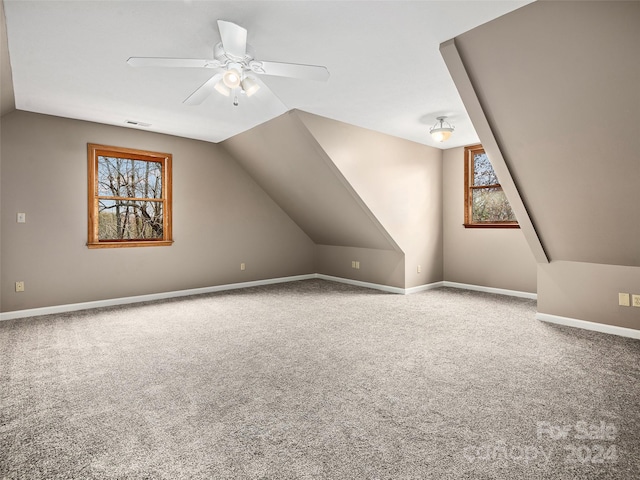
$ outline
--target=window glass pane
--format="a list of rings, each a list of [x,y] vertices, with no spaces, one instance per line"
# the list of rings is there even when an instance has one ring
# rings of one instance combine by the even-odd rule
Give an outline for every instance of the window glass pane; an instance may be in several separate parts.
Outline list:
[[[99,227],[98,240],[158,239],[163,239],[163,219],[162,202],[99,200],[99,207],[98,223]]]
[[[499,183],[497,178],[485,152],[480,153],[475,153],[473,158],[474,166],[474,171],[473,186],[483,186],[494,185]]]
[[[162,198],[162,163],[158,162],[112,157],[98,156],[98,196],[112,196],[132,198]]]
[[[494,222],[517,221],[504,193],[501,188],[496,188],[472,189],[472,218],[473,222]]]

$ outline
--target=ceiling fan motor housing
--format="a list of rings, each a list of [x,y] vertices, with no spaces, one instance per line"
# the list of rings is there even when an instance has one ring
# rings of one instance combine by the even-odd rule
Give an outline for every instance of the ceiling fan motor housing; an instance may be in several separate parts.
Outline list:
[[[216,44],[214,48],[214,58],[224,64],[231,63],[237,63],[241,64],[243,68],[248,68],[248,64],[254,59],[254,50],[248,43],[246,46],[246,52],[244,57],[240,58],[227,53],[224,49],[221,42]]]

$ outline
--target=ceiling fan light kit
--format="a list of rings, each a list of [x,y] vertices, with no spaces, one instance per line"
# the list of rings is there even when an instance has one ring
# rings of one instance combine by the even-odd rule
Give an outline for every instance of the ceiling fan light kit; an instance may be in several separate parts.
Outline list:
[[[257,79],[247,75],[249,73],[323,81],[329,80],[329,71],[323,66],[264,61],[258,61],[254,59],[253,48],[247,44],[247,30],[240,26],[228,21],[218,20],[218,26],[222,42],[214,46],[214,59],[157,58],[153,57],[130,57],[126,62],[132,67],[208,68],[220,70],[182,102],[188,105],[196,105],[202,103],[214,90],[224,96],[230,96],[232,91],[238,89],[249,97],[255,94],[261,86]],[[233,104],[238,105],[236,93]]]
[[[250,97],[260,89],[260,85],[253,79],[250,77],[246,77],[241,81],[242,89],[248,97]]]
[[[219,93],[225,96],[230,96],[231,90],[229,87],[227,87],[223,81],[218,81],[220,82],[216,83],[214,89]]]
[[[434,140],[439,142],[443,142],[449,139],[454,131],[454,127],[444,120],[448,117],[444,116],[439,116],[441,117],[437,117],[437,121],[435,125],[430,129],[430,133]]]
[[[234,68],[230,68],[223,74],[223,78],[222,80],[227,87],[231,89],[236,88],[240,85],[241,81],[241,75],[239,71]]]

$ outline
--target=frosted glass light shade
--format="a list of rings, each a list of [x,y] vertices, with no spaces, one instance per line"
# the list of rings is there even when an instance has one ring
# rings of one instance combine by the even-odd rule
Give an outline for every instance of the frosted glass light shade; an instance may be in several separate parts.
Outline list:
[[[430,133],[435,141],[440,142],[444,142],[450,138],[454,129],[449,123],[445,121],[446,116],[437,117],[437,123],[430,129]]]
[[[226,86],[231,89],[239,86],[241,81],[241,76],[239,72],[235,69],[229,69],[224,73],[223,77],[223,81]]]
[[[451,136],[453,129],[449,129],[444,128],[440,129],[435,129],[431,131],[431,134],[435,141],[442,142],[448,140]]]
[[[215,85],[215,90],[219,92],[221,94],[228,97],[230,95],[231,91],[223,82],[222,80]]]
[[[260,85],[253,79],[249,77],[246,77],[242,82],[242,88],[248,97],[252,96],[255,93],[260,89]]]

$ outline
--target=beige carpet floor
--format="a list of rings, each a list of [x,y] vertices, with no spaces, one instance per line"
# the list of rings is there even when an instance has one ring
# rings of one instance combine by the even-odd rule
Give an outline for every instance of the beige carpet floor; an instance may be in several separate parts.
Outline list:
[[[446,288],[402,296],[318,280],[298,282],[142,304],[0,322],[0,479],[575,479],[634,479],[640,470],[640,341],[536,322],[534,301]]]

